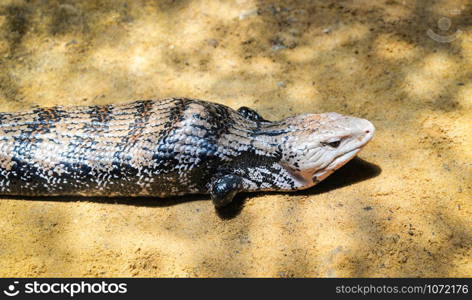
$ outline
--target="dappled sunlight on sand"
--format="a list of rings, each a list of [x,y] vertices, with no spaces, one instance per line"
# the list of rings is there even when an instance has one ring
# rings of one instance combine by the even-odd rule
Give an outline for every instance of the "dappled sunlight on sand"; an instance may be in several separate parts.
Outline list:
[[[264,117],[275,120],[295,114],[333,111],[369,119],[376,127],[376,136],[359,155],[363,160],[348,164],[313,189],[294,193],[265,193],[242,195],[226,215],[215,211],[209,198],[188,196],[172,199],[124,199],[119,200],[60,198],[1,199],[0,204],[0,276],[116,276],[241,277],[430,276],[472,276],[472,236],[470,216],[472,212],[472,86],[470,82],[472,63],[472,29],[470,23],[471,8],[466,1],[328,1],[144,1],[8,1],[0,3],[0,111],[13,111],[37,106],[106,104],[141,99],[176,97],[201,98],[234,107],[247,106],[255,109]],[[440,43],[427,36],[427,29],[446,36],[460,29],[460,35],[449,43]],[[450,18],[451,28],[441,33],[437,24],[440,17]]]
[[[377,55],[383,59],[400,60],[416,58],[418,54],[417,50],[414,45],[401,40],[402,39],[396,39],[390,35],[379,35],[375,43],[375,46],[377,50]]]
[[[445,91],[448,81],[450,82],[453,79],[452,75],[455,75],[459,67],[459,65],[455,62],[451,56],[443,53],[437,54],[431,54],[426,57],[412,69],[406,77],[407,86],[406,87],[406,91],[413,96],[419,97],[426,100],[429,100],[436,97]]]

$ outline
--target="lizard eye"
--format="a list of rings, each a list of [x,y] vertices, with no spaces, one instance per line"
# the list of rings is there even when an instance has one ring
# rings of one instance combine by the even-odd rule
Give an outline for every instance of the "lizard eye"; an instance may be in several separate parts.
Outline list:
[[[339,147],[339,146],[341,142],[341,140],[336,140],[338,141],[326,142],[322,143],[323,145],[327,145],[333,148],[335,148]]]

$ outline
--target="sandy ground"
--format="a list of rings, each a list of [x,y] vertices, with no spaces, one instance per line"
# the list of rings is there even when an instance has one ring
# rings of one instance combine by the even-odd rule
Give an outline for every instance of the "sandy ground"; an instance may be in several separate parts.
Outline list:
[[[225,104],[235,108],[244,105],[254,108],[268,119],[279,119],[296,113],[333,111],[367,118],[377,126],[376,136],[359,157],[312,190],[292,194],[276,193],[243,195],[227,210],[216,212],[207,197],[185,197],[167,200],[118,199],[110,201],[95,199],[1,199],[0,204],[0,276],[124,276],[233,277],[472,276],[472,7],[465,1],[267,1],[263,0],[215,1],[19,1],[1,0],[0,8],[0,111],[11,111],[60,104],[105,104],[137,99],[176,96],[195,97]],[[431,33],[450,41],[440,42],[430,37]]]

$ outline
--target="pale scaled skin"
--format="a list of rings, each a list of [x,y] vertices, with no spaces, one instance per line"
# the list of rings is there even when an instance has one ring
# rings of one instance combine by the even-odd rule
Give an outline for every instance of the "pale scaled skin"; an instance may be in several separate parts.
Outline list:
[[[293,191],[312,187],[354,157],[372,138],[375,130],[373,125],[367,120],[333,113],[299,115],[274,122],[265,120],[253,110],[245,107],[235,110],[223,105],[194,99],[180,98],[172,98],[160,100],[142,100],[129,103],[97,106],[39,108],[30,111],[14,113],[0,113],[0,194],[7,195],[39,196],[66,195],[99,196],[137,196],[160,197],[200,193],[209,193],[216,207],[227,205],[238,192],[267,191]]]
[[[343,115],[336,113],[325,113],[321,114],[313,114],[301,115],[285,120],[293,126],[297,126],[303,129],[294,134],[288,135],[282,139],[287,150],[284,151],[283,160],[292,170],[294,165],[298,159],[298,169],[295,173],[300,176],[298,181],[301,189],[310,188],[324,179],[355,157],[372,138],[375,132],[375,128],[372,123],[367,120]],[[290,158],[291,153],[296,154],[294,158]]]

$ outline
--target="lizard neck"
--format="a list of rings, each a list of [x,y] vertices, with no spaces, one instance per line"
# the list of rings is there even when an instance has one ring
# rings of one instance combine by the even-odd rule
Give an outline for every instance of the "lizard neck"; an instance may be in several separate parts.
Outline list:
[[[286,126],[283,122],[255,122],[244,120],[240,123],[238,122],[233,125],[229,132],[220,143],[228,146],[228,149],[238,149],[229,159],[229,164],[225,168],[229,173],[234,174],[243,178],[243,186],[245,191],[278,191],[302,189],[310,186],[311,182],[308,182],[282,161],[284,148],[284,144],[288,136],[287,134],[293,130],[290,126]]]

